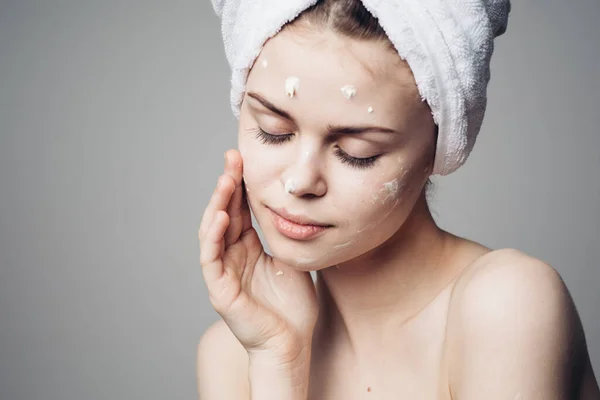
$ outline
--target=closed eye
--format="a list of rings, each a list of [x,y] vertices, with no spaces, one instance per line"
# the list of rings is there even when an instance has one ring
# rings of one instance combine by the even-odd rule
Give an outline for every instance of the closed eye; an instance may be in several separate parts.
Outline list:
[[[260,128],[257,128],[255,138],[259,139],[263,144],[271,144],[275,145],[282,144],[288,141],[292,138],[293,134],[283,134],[277,135],[271,134],[265,131]]]
[[[375,164],[379,157],[379,155],[377,155],[365,158],[359,158],[350,156],[338,146],[336,145],[335,154],[342,163],[349,165],[354,168],[363,169],[371,167]],[[280,145],[291,140],[294,135],[293,133],[285,134],[279,134],[277,135],[269,133],[258,127],[254,136],[264,144],[271,145]]]

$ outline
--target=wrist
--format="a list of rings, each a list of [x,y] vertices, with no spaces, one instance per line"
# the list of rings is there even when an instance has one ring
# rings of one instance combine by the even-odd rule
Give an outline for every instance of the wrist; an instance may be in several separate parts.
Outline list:
[[[251,391],[251,399],[270,400],[307,400],[308,388],[310,374],[311,346],[308,345],[291,351],[281,352],[270,352],[265,350],[257,352],[249,353],[249,379]]]

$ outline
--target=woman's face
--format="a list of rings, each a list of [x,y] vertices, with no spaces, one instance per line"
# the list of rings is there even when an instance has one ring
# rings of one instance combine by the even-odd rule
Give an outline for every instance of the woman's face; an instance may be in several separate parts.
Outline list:
[[[238,143],[244,164],[244,177],[249,203],[274,256],[283,262],[300,270],[317,270],[344,262],[376,248],[397,232],[411,212],[431,171],[435,146],[434,125],[429,107],[421,101],[411,71],[395,52],[383,43],[356,41],[329,31],[302,32],[285,29],[267,42],[249,74],[241,108]],[[282,209],[329,226],[312,238],[292,238],[278,230],[272,210]],[[286,93],[286,80],[294,76],[298,83],[293,98]],[[340,90],[349,84],[356,89],[355,95],[349,98]]]

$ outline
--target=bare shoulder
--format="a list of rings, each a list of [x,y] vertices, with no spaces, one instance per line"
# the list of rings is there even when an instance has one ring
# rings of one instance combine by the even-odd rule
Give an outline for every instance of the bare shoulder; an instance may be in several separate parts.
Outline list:
[[[516,328],[515,323],[542,323],[540,318],[567,318],[572,322],[578,319],[569,293],[559,273],[551,266],[518,250],[508,248],[487,252],[470,264],[457,279],[453,287],[448,308],[448,318],[447,335],[450,343],[454,344],[475,339],[477,335],[487,335],[490,327],[507,326],[502,329]],[[552,320],[564,327],[564,320]]]
[[[505,296],[510,295],[515,301],[514,294],[526,294],[530,297],[535,296],[551,295],[552,297],[568,295],[568,291],[559,273],[551,266],[545,262],[530,256],[516,249],[506,248],[488,252],[481,256],[465,269],[454,285],[450,307],[454,308],[462,306],[470,300],[475,300],[491,302],[498,299],[494,296]]]
[[[571,296],[559,273],[547,263],[514,249],[493,250],[482,256],[465,269],[454,285],[449,305],[446,344],[449,383],[453,398],[464,399],[486,398],[490,399],[511,398],[579,399],[590,362],[582,326]]]
[[[246,351],[223,320],[218,320],[205,331],[198,344],[197,355],[197,382],[199,395],[201,400],[226,399],[250,399],[248,376],[248,360]]]

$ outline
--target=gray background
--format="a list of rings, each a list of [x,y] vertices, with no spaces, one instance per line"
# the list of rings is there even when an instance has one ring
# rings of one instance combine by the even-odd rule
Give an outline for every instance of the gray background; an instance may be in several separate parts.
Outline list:
[[[223,166],[223,151],[236,145],[236,122],[229,109],[229,72],[222,47],[219,23],[208,1],[34,1],[0,1],[0,399],[196,399],[195,362],[197,340],[216,316],[208,300],[198,261],[197,230],[202,213]],[[600,0],[515,1],[507,34],[497,41],[492,67],[488,112],[476,148],[466,165],[450,176],[438,179],[432,207],[441,226],[494,248],[516,247],[551,264],[563,275],[581,315],[597,377],[600,366],[600,138],[597,123],[600,112]]]

